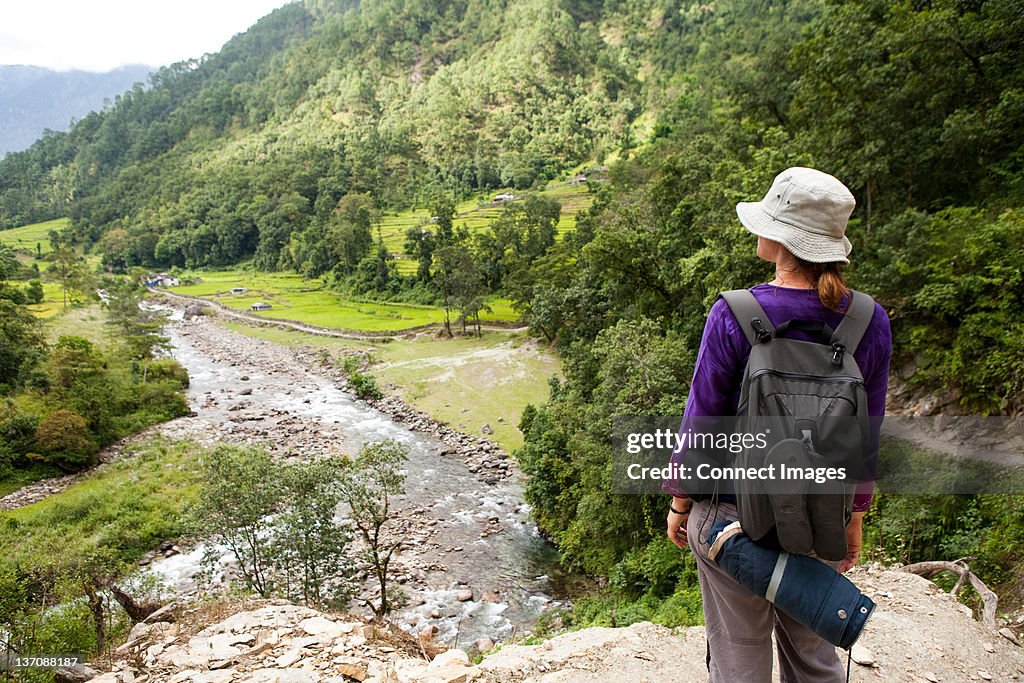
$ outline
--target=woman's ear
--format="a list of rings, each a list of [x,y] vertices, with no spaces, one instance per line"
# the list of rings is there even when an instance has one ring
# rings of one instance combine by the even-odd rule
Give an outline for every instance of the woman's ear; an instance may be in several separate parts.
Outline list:
[[[779,243],[758,235],[757,249],[756,253],[759,258],[769,262],[776,263],[781,246]]]

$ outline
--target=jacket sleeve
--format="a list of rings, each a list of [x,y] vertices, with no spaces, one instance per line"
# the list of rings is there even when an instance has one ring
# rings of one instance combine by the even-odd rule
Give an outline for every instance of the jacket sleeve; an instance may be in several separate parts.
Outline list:
[[[750,346],[735,317],[724,300],[719,299],[713,306],[707,319],[697,357],[694,373],[679,432],[702,431],[693,424],[703,417],[719,417],[735,415],[742,376],[743,359],[750,353]],[[664,492],[681,497],[686,495],[677,479],[666,479],[661,486]],[[683,461],[687,450],[683,448],[672,453],[670,462],[678,464]]]

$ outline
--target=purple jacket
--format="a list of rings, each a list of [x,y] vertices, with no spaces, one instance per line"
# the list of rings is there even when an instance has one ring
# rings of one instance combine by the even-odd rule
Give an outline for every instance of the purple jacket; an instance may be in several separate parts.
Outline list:
[[[751,349],[744,332],[724,300],[719,299],[713,306],[708,316],[684,413],[682,429],[686,428],[687,418],[727,416],[736,414],[744,368]],[[883,307],[876,303],[874,316],[854,356],[864,377],[870,417],[884,417],[889,365],[891,356],[891,335],[888,317]],[[844,314],[824,308],[815,290],[794,289],[762,284],[751,288],[752,292],[774,327],[791,319],[823,320],[833,328],[837,327]],[[854,511],[866,511],[870,505],[874,482],[863,482],[858,488],[854,503]],[[880,420],[871,420],[870,461],[877,460],[879,441]],[[676,496],[686,496],[676,480],[664,480],[661,490]],[[792,331],[786,336],[811,341],[813,336],[799,331]],[[681,462],[685,449],[673,454],[672,462]]]

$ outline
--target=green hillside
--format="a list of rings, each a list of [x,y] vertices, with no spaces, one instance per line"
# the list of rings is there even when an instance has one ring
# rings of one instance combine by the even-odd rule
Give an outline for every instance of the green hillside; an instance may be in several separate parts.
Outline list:
[[[292,3],[272,13],[209,58],[169,66],[153,74],[149,86],[123,94],[108,111],[87,116],[67,134],[52,134],[0,163],[0,227],[10,227],[70,215],[79,240],[95,241],[115,229],[115,261],[147,266],[222,266],[255,256],[260,268],[297,267],[289,236],[323,228],[343,196],[366,192],[383,212],[422,211],[439,193],[462,200],[508,188],[518,192],[563,177],[584,162],[599,163],[636,139],[632,124],[670,99],[674,75],[652,56],[672,34],[683,36],[689,27],[677,10],[649,2],[637,6],[556,0],[463,0],[435,3],[378,2],[348,3],[313,0]]]

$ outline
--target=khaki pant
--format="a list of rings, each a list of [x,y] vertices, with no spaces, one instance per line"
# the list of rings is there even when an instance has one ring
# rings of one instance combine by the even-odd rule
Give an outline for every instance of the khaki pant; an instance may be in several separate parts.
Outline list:
[[[716,519],[736,520],[737,511],[734,505],[726,503],[714,505],[707,501],[693,503],[687,525],[687,535],[698,565],[709,651],[708,669],[712,683],[769,683],[772,675],[772,648],[771,637],[774,630],[777,643],[781,682],[786,683],[829,683],[845,681],[846,675],[835,647],[776,609],[772,603],[756,595],[729,576],[708,558],[707,534]]]

